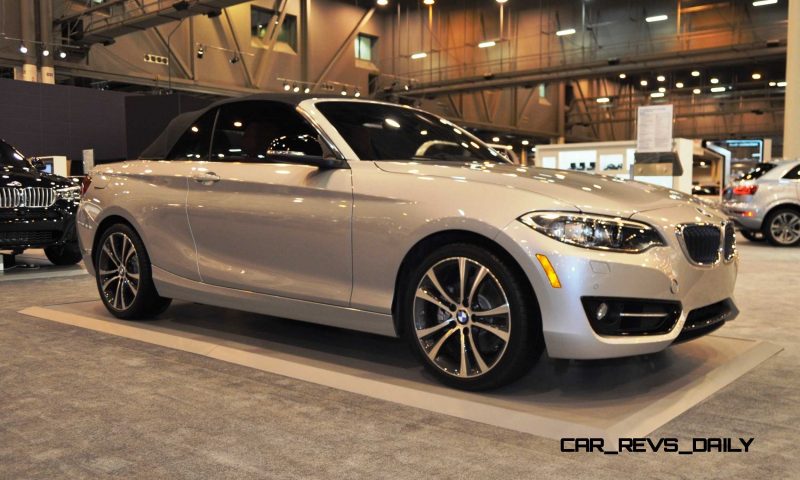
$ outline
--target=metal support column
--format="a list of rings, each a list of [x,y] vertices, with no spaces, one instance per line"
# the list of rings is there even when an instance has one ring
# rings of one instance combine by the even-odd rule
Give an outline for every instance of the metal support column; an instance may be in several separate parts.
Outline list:
[[[800,0],[791,0],[788,4],[788,34],[786,62],[786,83],[784,122],[784,134],[783,157],[789,159],[795,159],[800,158],[800,114]]]
[[[37,51],[37,46],[35,42],[36,27],[35,24],[35,7],[34,0],[20,0],[20,17],[22,44],[27,50],[23,55],[24,57],[20,80],[33,82],[37,82],[38,76],[36,63]]]
[[[41,52],[47,51],[50,54],[46,56],[42,53],[40,76],[40,83],[55,84],[55,78],[53,56],[56,54],[52,39],[53,19],[52,0],[39,0],[39,22],[40,30]]]

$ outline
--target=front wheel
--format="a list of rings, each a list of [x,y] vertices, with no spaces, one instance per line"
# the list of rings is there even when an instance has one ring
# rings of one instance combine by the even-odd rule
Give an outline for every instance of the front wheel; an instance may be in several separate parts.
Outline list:
[[[60,266],[74,265],[80,262],[82,258],[79,246],[77,242],[69,242],[62,245],[52,246],[46,247],[44,250],[45,254],[49,261],[55,265]]]
[[[401,312],[405,333],[413,349],[428,370],[441,382],[463,390],[481,390],[499,387],[512,382],[524,375],[537,360],[543,348],[541,325],[537,307],[526,279],[509,264],[486,250],[470,244],[456,244],[440,248],[423,260],[411,273],[406,284]]]
[[[782,208],[770,213],[765,222],[764,235],[769,242],[773,245],[780,246],[794,246],[800,244],[800,213],[792,209]]]
[[[151,266],[148,254],[141,239],[132,228],[124,224],[116,224],[107,229],[102,235],[95,253],[96,281],[101,298],[108,311],[118,318],[127,319],[144,319],[160,314],[169,306],[171,300],[159,296],[153,283]]]

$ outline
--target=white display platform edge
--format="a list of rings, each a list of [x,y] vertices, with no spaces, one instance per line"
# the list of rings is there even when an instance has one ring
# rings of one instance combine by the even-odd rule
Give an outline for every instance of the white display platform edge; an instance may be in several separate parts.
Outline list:
[[[600,437],[611,439],[622,437],[641,437],[647,435],[782,350],[779,346],[761,341],[738,339],[753,342],[753,346],[727,363],[686,386],[637,411],[617,424],[605,429],[574,422],[555,419],[480,402],[478,393],[472,400],[459,391],[457,396],[447,395],[447,389],[439,392],[414,388],[387,382],[377,374],[366,373],[359,375],[308,365],[281,358],[262,348],[243,345],[239,348],[215,342],[208,337],[186,332],[168,333],[143,323],[127,324],[113,319],[101,320],[44,307],[30,307],[18,312],[25,315],[196,354],[223,361],[378,399],[530,434],[556,439],[567,437]]]

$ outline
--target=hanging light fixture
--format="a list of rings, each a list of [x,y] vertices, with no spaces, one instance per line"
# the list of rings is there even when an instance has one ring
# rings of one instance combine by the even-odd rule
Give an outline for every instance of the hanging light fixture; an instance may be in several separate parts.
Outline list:
[[[67,58],[67,54],[66,51],[63,50],[59,50],[58,53],[59,58],[61,59],[65,59]]]
[[[46,47],[44,47],[42,51],[42,56],[44,57],[48,57],[50,54],[50,52],[48,48]]]
[[[204,58],[205,51],[205,47],[201,44],[200,46],[199,44],[196,54],[197,58],[200,59]]]
[[[240,59],[236,53],[234,53],[234,54],[229,60],[231,64],[235,64],[239,62]]]
[[[357,98],[361,96],[360,90],[357,88],[354,94],[355,97]]]
[[[309,94],[311,92],[311,88],[307,86],[306,88],[305,86],[304,93]]]
[[[27,46],[26,46],[23,44],[21,44],[19,48],[20,53],[25,54],[27,54],[28,50]]]

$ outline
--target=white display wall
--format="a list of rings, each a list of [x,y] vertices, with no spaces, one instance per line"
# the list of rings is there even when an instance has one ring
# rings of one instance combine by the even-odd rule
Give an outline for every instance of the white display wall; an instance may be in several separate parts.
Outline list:
[[[635,141],[619,141],[611,142],[536,145],[535,165],[541,167],[584,172],[588,173],[610,175],[627,179],[631,178],[631,168],[635,161],[636,146]],[[693,144],[692,140],[678,138],[673,141],[673,151],[677,152],[684,174],[678,177],[664,176],[636,176],[634,180],[655,184],[687,193],[691,193],[692,182],[693,152]]]

